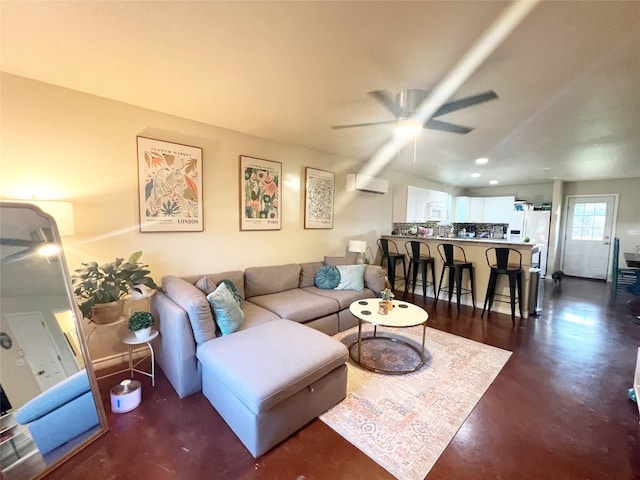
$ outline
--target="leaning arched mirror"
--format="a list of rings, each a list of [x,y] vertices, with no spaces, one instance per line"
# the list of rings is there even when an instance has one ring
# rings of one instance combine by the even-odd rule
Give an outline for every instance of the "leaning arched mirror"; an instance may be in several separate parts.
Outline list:
[[[0,390],[2,407],[1,418],[1,459],[3,480],[39,478],[106,431],[107,423],[85,342],[79,314],[72,292],[69,276],[57,226],[52,217],[33,205],[0,201]]]

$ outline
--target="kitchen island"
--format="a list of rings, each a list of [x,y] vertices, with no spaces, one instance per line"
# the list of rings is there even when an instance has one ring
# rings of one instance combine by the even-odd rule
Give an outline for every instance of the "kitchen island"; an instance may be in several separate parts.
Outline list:
[[[422,242],[428,245],[435,260],[436,280],[439,281],[443,266],[443,262],[438,253],[437,246],[442,243],[451,243],[464,249],[467,259],[474,267],[476,307],[481,312],[483,307],[490,273],[490,268],[486,261],[485,250],[492,247],[504,247],[516,249],[522,254],[522,311],[525,318],[534,313],[529,311],[529,297],[532,278],[530,270],[534,263],[534,255],[539,252],[539,246],[532,243],[514,242],[503,239],[424,237],[393,235],[384,235],[383,238],[393,240],[397,245],[400,252],[406,254],[405,243],[414,240]],[[509,295],[508,278],[500,275],[496,289],[496,294]],[[491,311],[510,314],[510,304],[499,302],[495,299]],[[464,295],[461,299],[461,303],[471,306],[471,295]],[[464,274],[463,279],[463,288],[470,288],[468,276]],[[435,298],[437,290],[437,285],[435,291],[431,288],[427,290],[427,295]],[[448,301],[448,297],[441,292],[439,301]],[[396,278],[402,277],[402,273],[396,273]],[[416,291],[421,292],[421,287]]]

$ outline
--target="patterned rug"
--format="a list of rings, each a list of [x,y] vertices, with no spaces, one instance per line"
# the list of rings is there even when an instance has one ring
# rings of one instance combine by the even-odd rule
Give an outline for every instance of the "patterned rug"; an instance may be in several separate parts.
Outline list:
[[[510,357],[510,352],[427,327],[425,343],[426,364],[420,369],[407,375],[387,375],[374,373],[356,366],[352,361],[348,361],[348,390],[346,399],[321,416],[320,419],[397,478],[404,480],[423,480],[438,458]],[[399,337],[419,347],[422,339],[422,326],[400,330],[378,329],[378,335]],[[372,349],[379,348],[381,357],[388,357],[392,352],[387,350],[392,342],[366,342],[362,354],[371,359],[377,355]],[[357,327],[333,336],[349,347],[357,338]],[[399,362],[410,369],[416,356],[409,351]],[[363,326],[363,332],[370,336],[373,330]]]

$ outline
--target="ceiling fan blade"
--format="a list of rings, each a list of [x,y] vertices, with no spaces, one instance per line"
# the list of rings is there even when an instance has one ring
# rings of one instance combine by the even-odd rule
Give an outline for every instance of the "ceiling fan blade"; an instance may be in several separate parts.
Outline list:
[[[334,129],[341,129],[357,127],[371,126],[375,125],[390,124],[395,124],[397,120],[389,120],[385,121],[373,122],[357,124],[343,125],[332,126],[331,128]]]
[[[424,123],[424,128],[460,134],[466,134],[472,131],[473,128],[457,125],[433,119],[431,119]]]
[[[437,110],[432,117],[436,117],[462,109],[496,99],[498,98],[497,94],[491,90],[486,92],[446,103]]]
[[[374,90],[367,93],[375,98],[381,103],[396,117],[400,117],[404,115],[404,110],[396,103],[395,99],[388,91],[382,90]]]

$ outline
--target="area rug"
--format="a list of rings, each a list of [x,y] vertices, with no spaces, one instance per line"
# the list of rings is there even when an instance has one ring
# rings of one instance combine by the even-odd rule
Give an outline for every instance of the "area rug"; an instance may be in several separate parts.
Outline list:
[[[421,369],[407,375],[389,375],[373,373],[348,362],[348,389],[346,399],[321,416],[321,420],[397,478],[404,480],[423,480],[458,430],[510,357],[511,352],[483,344],[431,328],[427,328],[425,344],[427,361]],[[400,330],[378,329],[378,335],[396,336],[417,345],[421,344],[422,326]],[[357,327],[333,336],[349,347],[357,337]],[[388,348],[384,345],[393,342],[366,342],[367,345],[383,345],[375,348]],[[368,335],[372,333],[365,325],[362,330]],[[403,361],[412,361],[410,354]],[[380,351],[381,355],[389,355],[389,352]]]

